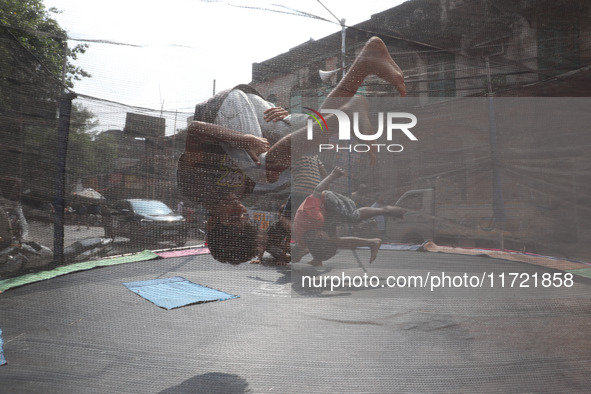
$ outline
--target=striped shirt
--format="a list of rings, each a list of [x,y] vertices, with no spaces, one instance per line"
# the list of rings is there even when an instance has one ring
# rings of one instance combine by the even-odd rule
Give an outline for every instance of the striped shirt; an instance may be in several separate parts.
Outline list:
[[[292,194],[296,194],[305,197],[311,195],[316,187],[322,179],[320,170],[323,166],[317,155],[312,156],[304,156],[294,161],[291,166],[292,184]]]

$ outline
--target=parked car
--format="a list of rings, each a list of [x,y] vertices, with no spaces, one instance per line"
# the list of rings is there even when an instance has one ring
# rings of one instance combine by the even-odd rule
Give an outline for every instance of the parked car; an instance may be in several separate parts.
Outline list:
[[[174,243],[178,246],[183,246],[187,240],[187,230],[186,219],[181,215],[174,213],[165,203],[156,200],[138,199],[126,199],[118,201],[109,207],[108,215],[104,221],[105,236],[111,238],[118,236],[129,238],[133,242],[151,242],[170,241]]]

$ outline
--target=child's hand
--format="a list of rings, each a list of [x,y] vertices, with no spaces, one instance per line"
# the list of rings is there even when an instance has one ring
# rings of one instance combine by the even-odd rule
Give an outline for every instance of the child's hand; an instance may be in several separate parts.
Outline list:
[[[331,177],[332,176],[336,178],[340,177],[344,175],[345,175],[345,171],[339,167],[337,166],[336,168],[335,166],[331,173]]]
[[[235,147],[245,150],[251,157],[256,164],[256,165],[260,165],[260,160],[258,156],[263,153],[268,151],[270,147],[269,142],[264,138],[248,134],[244,134],[239,140],[228,141]]]
[[[289,115],[288,111],[281,107],[274,107],[268,109],[264,111],[264,118],[266,122],[277,122],[284,119]]]

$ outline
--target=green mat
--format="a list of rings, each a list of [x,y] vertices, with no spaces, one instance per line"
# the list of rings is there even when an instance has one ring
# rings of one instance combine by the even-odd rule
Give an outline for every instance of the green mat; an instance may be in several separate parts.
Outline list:
[[[160,257],[151,251],[145,250],[146,251],[131,255],[84,262],[61,266],[51,270],[23,275],[18,277],[0,280],[0,292],[13,288],[40,281],[75,272],[92,269],[98,267],[108,266],[155,259]]]
[[[566,271],[580,276],[591,278],[591,268],[583,268],[585,269],[580,269],[568,270]]]

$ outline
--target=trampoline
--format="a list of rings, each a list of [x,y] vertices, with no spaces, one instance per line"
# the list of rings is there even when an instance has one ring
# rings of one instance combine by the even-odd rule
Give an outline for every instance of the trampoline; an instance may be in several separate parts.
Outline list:
[[[477,256],[397,250],[381,250],[375,263],[367,265],[368,250],[342,251],[320,268],[301,263],[286,267],[244,264],[236,267],[219,263],[206,254],[157,259],[104,267],[73,273],[11,289],[0,295],[0,321],[7,364],[0,367],[1,392],[19,393],[110,392],[142,393],[245,392],[323,393],[330,392],[586,392],[591,385],[591,324],[590,279],[574,274],[572,286],[544,287],[519,287],[487,282],[480,287],[453,285],[434,288],[408,284],[404,287],[345,286],[303,289],[301,283],[302,276],[377,277],[382,282],[389,277],[406,278],[432,275],[473,278],[515,274],[564,277],[568,271],[513,261]],[[191,282],[239,296],[228,300],[189,305],[168,311],[131,292],[122,284],[179,276]]]

